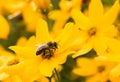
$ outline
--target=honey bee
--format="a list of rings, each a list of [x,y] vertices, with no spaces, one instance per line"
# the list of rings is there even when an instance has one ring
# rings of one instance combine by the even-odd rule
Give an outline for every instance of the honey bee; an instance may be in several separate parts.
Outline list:
[[[54,55],[54,51],[58,48],[58,44],[55,42],[47,42],[47,43],[40,45],[36,51],[36,55],[42,55],[43,58],[48,58],[48,59]]]

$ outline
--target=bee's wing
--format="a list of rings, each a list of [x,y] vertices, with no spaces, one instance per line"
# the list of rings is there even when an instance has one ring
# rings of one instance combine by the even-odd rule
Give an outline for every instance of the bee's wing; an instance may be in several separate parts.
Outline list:
[[[35,44],[35,46],[39,47],[43,45],[41,44]]]
[[[37,44],[34,46],[42,47],[40,46],[45,46],[47,44],[45,43],[41,44]]]
[[[36,49],[36,55],[40,55],[42,52],[41,48],[42,44],[36,44],[35,46],[39,47]]]

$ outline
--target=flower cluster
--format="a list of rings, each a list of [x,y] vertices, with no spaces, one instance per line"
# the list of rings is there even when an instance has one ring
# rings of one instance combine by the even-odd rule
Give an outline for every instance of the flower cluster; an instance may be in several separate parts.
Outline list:
[[[12,0],[0,1],[0,2],[0,43],[0,82],[120,82],[120,34],[119,36],[120,30],[120,4],[119,0],[60,0],[16,0],[18,1]]]

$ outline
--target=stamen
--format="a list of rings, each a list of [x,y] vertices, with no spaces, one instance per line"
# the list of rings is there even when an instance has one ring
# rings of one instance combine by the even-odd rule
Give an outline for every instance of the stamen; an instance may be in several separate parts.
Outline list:
[[[107,53],[110,53],[111,51],[110,47],[109,49],[108,47],[106,50]]]
[[[105,82],[111,82],[109,79]]]
[[[88,35],[91,36],[95,35],[96,33],[96,28],[94,27],[90,28],[88,31]]]
[[[14,59],[14,60],[9,61],[7,65],[9,66],[18,64],[19,62],[19,60],[18,59]]]
[[[98,72],[100,72],[100,73],[104,71],[105,70],[105,66],[99,66],[98,68]]]

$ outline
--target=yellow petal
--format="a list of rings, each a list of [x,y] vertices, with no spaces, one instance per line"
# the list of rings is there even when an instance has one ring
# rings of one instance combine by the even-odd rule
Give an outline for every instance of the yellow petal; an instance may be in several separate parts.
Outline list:
[[[9,61],[4,58],[4,57],[0,57],[0,72],[5,68],[8,62]]]
[[[59,42],[59,45],[62,46],[63,46],[63,45],[65,42],[65,40],[66,42],[69,37],[73,27],[73,23],[67,23],[64,28],[60,35],[57,37],[55,41]]]
[[[83,43],[85,42],[88,37],[88,36],[85,31],[81,31],[77,29],[79,28],[75,27],[76,26],[71,23],[67,23],[62,33],[61,34],[61,35],[58,40],[59,46],[60,46],[60,50],[63,51],[67,49],[76,50],[78,50]]]
[[[36,42],[35,36],[31,36],[27,42],[27,44],[25,45],[30,46],[35,46]]]
[[[55,10],[49,13],[49,17],[54,20],[55,20],[55,22],[53,26],[52,31],[51,33],[53,37],[56,37],[62,30],[62,29],[64,26],[66,22],[70,16],[69,13],[63,12],[59,10]]]
[[[13,52],[14,50],[16,54],[21,57],[26,58],[33,58],[37,57],[35,53],[36,53],[36,47],[28,47],[14,46],[10,46],[9,48],[13,50]]]
[[[100,75],[102,74],[97,73],[99,74],[97,74],[86,79],[86,82],[105,82],[104,78],[108,78],[106,77],[102,78],[104,77]]]
[[[81,9],[82,4],[82,0],[72,0],[73,8],[75,8],[79,10]]]
[[[40,13],[37,12],[37,8],[35,4],[32,2],[28,4],[28,2],[24,7],[22,13],[23,18],[27,26],[27,31],[34,32],[36,28],[36,24],[38,20],[38,19],[42,17]],[[28,15],[28,13],[29,13],[29,14]]]
[[[89,41],[88,41],[85,43],[81,44],[81,47],[78,52],[71,56],[74,58],[78,56],[83,55],[89,52],[93,47],[93,41],[91,40]]]
[[[108,27],[108,28],[103,27],[102,29],[104,30],[101,30],[105,32],[104,33],[106,36],[111,38],[112,36],[112,38],[117,37],[118,33],[118,31],[117,27],[113,26],[115,25],[111,25],[109,26]]]
[[[120,77],[112,78],[110,76],[110,81],[112,82],[116,82],[120,81]]]
[[[42,75],[50,77],[53,73],[54,68],[56,68],[58,64],[58,62],[53,59],[55,58],[51,59],[48,59],[50,60],[46,59],[42,61],[41,61],[39,69],[40,69],[40,72]]]
[[[0,73],[0,79],[1,81],[9,77],[9,75],[3,72],[4,73]]]
[[[86,76],[92,75],[96,73],[97,72],[97,68],[93,60],[85,58],[81,58],[77,60],[77,63],[78,67],[73,70],[74,73],[79,75]]]
[[[63,52],[59,52],[59,50],[56,54],[55,52],[55,58],[54,59],[59,63],[57,64],[61,64],[65,63],[68,55],[75,53],[75,52],[71,50],[67,50]]]
[[[103,54],[107,56],[104,57],[107,57],[107,60],[115,62],[120,62],[120,57],[118,52],[118,54],[114,53],[111,54]],[[112,55],[114,54],[115,56]]]
[[[46,21],[40,18],[37,23],[36,30],[36,37],[37,43],[44,43],[50,41],[51,41],[50,34],[49,36],[48,26]]]
[[[78,51],[78,49],[82,48],[80,47],[83,46],[86,41],[89,37],[87,32],[82,30],[80,30],[76,27],[73,27],[73,28],[72,32],[70,36],[66,42],[65,45],[69,47],[69,49],[73,50]],[[72,37],[72,38],[71,39],[71,37]]]
[[[23,62],[21,62],[19,63],[14,65],[6,66],[3,71],[8,74],[10,75],[14,75],[13,76],[17,74],[20,75],[22,74],[20,70],[24,68]],[[14,71],[14,72],[13,73],[13,71]]]
[[[25,37],[20,37],[17,42],[16,45],[21,46],[25,46],[27,42],[27,38]]]
[[[64,14],[64,18],[62,15],[59,19],[58,18],[54,24],[53,28],[51,32],[52,36],[55,37],[59,35],[63,28],[65,24],[69,17],[69,16]],[[62,20],[61,18],[62,16]]]
[[[112,61],[119,61],[119,58],[120,58],[119,53],[120,53],[120,41],[116,39],[112,39],[112,38],[104,38],[104,40],[106,40],[106,41],[104,41],[105,44],[104,45],[106,46],[106,48],[103,47],[101,50],[99,50],[98,55],[104,55],[104,56],[107,56],[107,58]],[[104,51],[101,53],[101,51]],[[102,47],[99,45],[100,47]],[[113,56],[114,53],[114,56]],[[101,42],[103,42],[101,41]],[[100,52],[100,53],[99,52]]]
[[[45,76],[51,76],[53,74],[54,68],[55,68],[60,64],[66,63],[65,62],[66,60],[68,55],[74,52],[70,51],[66,51],[63,53],[58,53],[60,52],[53,54],[56,56],[54,56],[50,59],[42,59],[44,60],[40,62],[40,68],[39,66],[40,72],[41,74]]]
[[[9,25],[5,18],[4,17],[0,15],[0,38],[5,39],[7,39],[10,29]]]
[[[77,25],[79,25],[78,28],[85,29],[85,30],[90,28],[91,24],[89,19],[80,11],[76,9],[73,9],[71,12],[72,17]]]
[[[51,7],[51,0],[33,0],[40,9],[44,9],[43,10],[48,8]]]
[[[94,46],[93,46],[95,51],[98,53],[103,53],[107,48],[107,43],[106,45],[107,41],[107,38],[106,38],[102,36],[98,37],[97,36],[95,40],[94,41]]]
[[[91,0],[90,4],[89,5],[89,11],[88,11],[90,19],[93,23],[97,23],[96,22],[98,23],[98,21],[101,17],[103,14],[103,6],[101,0]]]
[[[19,76],[15,75],[16,76],[12,77],[12,82],[22,82],[21,78]]]
[[[111,49],[111,53],[112,52],[119,54],[120,52],[120,40],[114,39],[110,39],[112,38],[108,39],[108,41],[109,47],[107,47]]]
[[[23,69],[21,69],[23,72],[21,76],[24,82],[25,81],[32,82],[39,78],[40,76],[41,78],[41,75],[39,71],[39,65],[40,61],[33,58],[34,59],[31,59],[27,61],[26,60],[28,59],[26,59],[24,64],[26,64]],[[34,76],[31,76],[32,75]]]
[[[1,7],[5,10],[3,11],[7,10],[6,11],[11,13],[22,10],[23,6],[25,5],[26,1],[22,0],[15,1],[13,0],[6,0],[6,2],[3,1],[3,7]]]
[[[114,4],[111,9],[106,12],[103,17],[101,21],[102,23],[100,24],[105,25],[109,25],[113,24],[118,14],[119,10],[119,0],[116,0]]]
[[[58,10],[53,10],[55,11],[52,11],[48,14],[49,18],[53,20],[57,20],[59,17],[63,16],[63,13],[62,12]]]
[[[22,82],[21,78],[17,75],[13,75],[13,76],[10,77],[10,75],[6,80],[5,78],[4,82]]]
[[[120,64],[116,65],[110,72],[110,77],[112,78],[119,77],[120,75]]]

